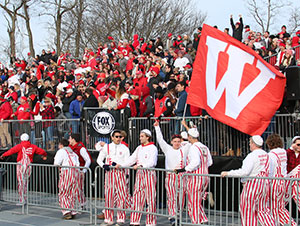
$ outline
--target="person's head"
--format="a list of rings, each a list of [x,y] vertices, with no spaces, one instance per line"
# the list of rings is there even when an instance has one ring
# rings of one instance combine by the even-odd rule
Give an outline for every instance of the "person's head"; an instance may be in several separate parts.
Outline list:
[[[79,93],[76,98],[77,100],[77,101],[81,102],[83,99],[83,97],[81,93]]]
[[[176,91],[179,93],[185,90],[186,83],[183,81],[179,82],[178,82],[176,86]]]
[[[224,33],[229,34],[229,28],[225,28],[224,31]]]
[[[69,140],[69,144],[73,146],[80,141],[80,134],[78,134],[72,133],[69,137],[68,142]]]
[[[161,99],[164,95],[164,94],[163,90],[161,86],[157,86],[157,88],[155,90],[155,94],[158,99]]]
[[[193,144],[194,143],[198,141],[199,133],[197,129],[196,128],[192,128],[188,130],[188,141]]]
[[[21,105],[23,105],[27,102],[27,98],[24,96],[22,96],[20,100]]]
[[[181,142],[182,138],[181,135],[177,134],[175,134],[172,136],[171,143],[173,148],[175,149],[179,149],[181,146]]]
[[[121,130],[114,130],[111,134],[111,138],[113,143],[117,144],[117,145],[121,143],[122,139],[123,135],[122,137]]]
[[[123,141],[125,137],[126,139],[127,135],[126,131],[122,130],[121,131],[122,139]]]
[[[60,149],[64,147],[68,147],[69,145],[69,141],[67,139],[63,138],[62,138],[59,143],[59,147]]]
[[[27,133],[24,133],[20,136],[20,140],[23,141],[29,141],[29,135]]]
[[[235,27],[237,30],[239,28],[240,24],[240,22],[236,22]]]
[[[44,103],[46,107],[51,105],[51,99],[47,97],[45,98],[44,99]]]
[[[269,135],[266,141],[266,143],[269,149],[282,148],[283,148],[283,142],[280,136],[281,135],[276,134],[272,134],[270,135]]]
[[[295,136],[292,140],[292,146],[294,151],[296,152],[300,152],[300,136]]]
[[[264,38],[268,38],[269,36],[269,31],[265,31],[264,36]]]
[[[143,129],[140,133],[140,141],[142,145],[148,144],[151,140],[152,135],[151,131],[147,129]]]
[[[281,28],[282,32],[286,32],[286,26],[284,24]]]
[[[251,151],[258,149],[260,149],[263,145],[263,140],[261,136],[259,135],[255,135],[251,137],[250,136],[249,145]]]
[[[182,131],[184,132],[180,132],[182,133],[180,134],[182,138],[182,141],[187,141],[188,139],[188,133],[186,131]]]

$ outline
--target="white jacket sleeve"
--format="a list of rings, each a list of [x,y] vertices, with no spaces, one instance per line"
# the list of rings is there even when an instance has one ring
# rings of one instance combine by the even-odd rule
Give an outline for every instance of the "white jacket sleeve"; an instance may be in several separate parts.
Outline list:
[[[91,159],[88,153],[87,152],[86,147],[85,149],[84,147],[80,149],[80,154],[85,161],[85,163],[84,167],[89,168],[91,163]],[[87,170],[85,169],[83,169],[84,174]]]
[[[200,163],[199,149],[198,151],[196,148],[197,147],[192,146],[189,151],[188,156],[189,160],[189,164],[185,167],[185,170],[190,172],[193,171],[199,167]]]
[[[210,152],[208,149],[207,158],[207,166],[209,167],[213,164],[213,160]]]
[[[270,159],[269,164],[270,162],[269,171],[269,177],[274,177],[275,169],[276,166],[277,168],[277,158],[275,154],[271,153],[269,153],[269,157]]]
[[[155,126],[154,129],[155,127],[157,141],[162,151],[166,154],[170,148],[172,148],[163,138],[163,136],[161,130],[159,126]]]
[[[228,175],[233,176],[248,176],[250,175],[254,165],[253,162],[254,161],[255,161],[252,156],[254,155],[249,154],[243,161],[242,166],[241,168],[236,170],[232,170],[228,172]]]
[[[129,167],[133,165],[137,162],[137,154],[138,150],[137,150],[139,148],[136,148],[136,149],[132,154],[131,157],[130,155],[126,162],[120,166],[126,167]]]
[[[99,149],[99,154],[97,158],[97,162],[100,167],[103,167],[104,164],[103,161],[106,157],[108,155],[107,150],[107,145],[109,144],[105,144],[104,146]]]
[[[58,150],[54,158],[54,165],[61,166],[63,162],[63,152],[60,148],[60,150]]]

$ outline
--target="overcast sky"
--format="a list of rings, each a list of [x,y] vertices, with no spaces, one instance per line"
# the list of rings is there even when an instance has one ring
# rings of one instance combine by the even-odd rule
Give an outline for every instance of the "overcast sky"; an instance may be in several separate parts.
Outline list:
[[[238,15],[242,14],[244,21],[244,25],[249,24],[253,30],[259,30],[259,28],[249,14],[245,4],[245,0],[191,0],[190,3],[194,5],[203,12],[207,12],[207,18],[206,23],[212,26],[217,25],[220,30],[224,30],[225,27],[230,27],[229,20],[230,14],[233,14],[234,21],[238,21]],[[46,23],[47,22],[45,18],[41,17],[42,18],[32,18],[31,24],[33,32],[35,49],[38,54],[43,48],[46,49],[48,48],[46,40],[49,36]],[[271,33],[277,33],[280,31],[280,27],[285,23],[288,27],[288,17],[291,7],[295,7],[300,8],[300,0],[292,0],[292,6],[281,10],[277,20],[276,19],[276,24],[273,25],[270,30]],[[7,25],[5,19],[1,13],[0,16],[0,42],[4,42],[8,43]],[[28,51],[27,42],[26,40],[23,53],[25,56]],[[230,28],[230,34],[232,31]],[[25,29],[25,27],[21,29]]]

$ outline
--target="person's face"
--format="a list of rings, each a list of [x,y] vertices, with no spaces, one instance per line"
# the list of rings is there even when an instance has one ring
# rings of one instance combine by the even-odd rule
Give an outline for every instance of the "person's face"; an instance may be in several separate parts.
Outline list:
[[[146,144],[147,143],[149,138],[147,137],[145,133],[140,133],[140,140],[141,144]]]
[[[81,102],[83,98],[81,95],[78,95],[77,98],[78,101]]]
[[[75,143],[75,141],[70,135],[68,140],[69,142],[69,144],[73,146]]]
[[[112,135],[112,139],[113,143],[117,144],[117,145],[121,143],[122,139],[122,137],[121,133],[117,132],[115,132],[113,137]]]
[[[238,29],[240,25],[237,23],[235,26],[236,29]]]
[[[20,101],[21,105],[23,105],[27,102],[25,100],[21,99]]]
[[[249,142],[250,151],[253,151],[256,147],[255,143],[252,141],[252,137],[251,139],[250,137]]]
[[[180,92],[184,90],[184,86],[180,85],[182,84],[177,84],[175,89],[176,89],[177,92]]]
[[[61,148],[62,150],[63,146],[60,142],[58,146],[60,150]]]
[[[44,102],[46,106],[48,106],[52,103],[48,100],[44,100],[46,101]]]
[[[269,36],[268,32],[265,32],[264,35],[265,39],[266,38]]]
[[[296,140],[295,142],[294,149],[295,151],[300,152],[300,140]]]
[[[179,149],[181,145],[181,139],[179,138],[174,138],[171,142],[172,145],[174,149]]]

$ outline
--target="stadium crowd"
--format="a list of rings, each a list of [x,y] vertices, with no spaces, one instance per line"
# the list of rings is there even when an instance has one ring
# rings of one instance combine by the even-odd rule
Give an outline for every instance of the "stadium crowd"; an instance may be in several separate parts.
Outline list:
[[[110,35],[104,43],[99,43],[97,49],[86,48],[82,56],[75,58],[67,51],[56,54],[55,50],[43,50],[40,55],[33,56],[30,52],[27,59],[21,59],[15,56],[10,57],[10,68],[0,64],[0,92],[1,104],[0,109],[1,121],[11,119],[25,120],[40,119],[62,119],[66,118],[73,119],[80,118],[84,107],[97,107],[118,110],[124,109],[128,116],[137,117],[185,116],[197,116],[203,114],[202,110],[194,106],[188,105],[185,109],[187,95],[193,69],[193,64],[201,35],[202,28],[200,26],[191,39],[189,35],[177,35],[169,33],[166,37],[158,37],[154,39],[146,40],[137,34],[133,35],[133,40],[116,39]],[[286,30],[286,26],[282,25],[281,32],[272,36],[267,30],[264,34],[251,30],[249,25],[244,26],[241,14],[238,22],[234,23],[231,15],[230,20],[232,28],[232,36],[254,50],[263,57],[278,54],[276,67],[283,72],[290,65],[300,65],[300,61],[295,59],[293,48],[299,45],[300,29],[293,38]],[[11,139],[7,134],[7,126],[4,122],[0,127],[1,147],[11,146]],[[53,127],[50,123],[45,122],[42,127],[52,140]],[[73,123],[71,132],[78,133],[78,124]],[[229,27],[223,31],[229,34]]]

